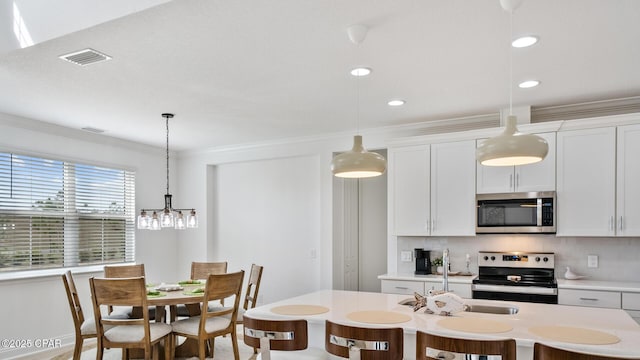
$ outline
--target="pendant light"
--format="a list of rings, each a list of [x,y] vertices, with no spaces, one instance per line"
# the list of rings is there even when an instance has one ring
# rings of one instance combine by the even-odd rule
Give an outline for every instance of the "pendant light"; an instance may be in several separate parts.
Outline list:
[[[166,128],[166,192],[164,199],[165,206],[161,209],[142,209],[138,217],[137,225],[138,229],[157,230],[170,227],[177,229],[194,228],[198,228],[198,220],[195,209],[174,209],[172,206],[172,196],[169,191],[169,119],[174,117],[174,114],[164,112],[161,116],[165,118]],[[147,211],[153,213],[149,216]],[[188,214],[186,217],[183,211]]]
[[[384,173],[386,169],[386,161],[384,157],[377,153],[368,151],[363,147],[361,135],[355,135],[352,149],[334,157],[331,163],[331,168],[332,172],[336,177],[349,178],[364,178],[378,176]],[[363,25],[353,25],[347,29],[349,38],[355,45],[360,45],[367,35],[368,28]],[[359,132],[359,118],[360,114],[359,103],[359,78],[370,74],[370,69],[364,68],[353,69],[351,74],[357,77],[357,132]]]
[[[541,161],[545,158],[548,152],[548,144],[544,139],[536,135],[519,133],[517,126],[517,117],[513,115],[512,109],[513,67],[512,51],[510,48],[510,75],[509,92],[510,96],[509,103],[509,115],[506,120],[505,128],[502,134],[485,140],[476,150],[476,158],[482,165],[489,166],[509,166],[530,164]],[[512,38],[513,28],[513,12],[521,4],[522,0],[500,0],[500,3],[504,10],[510,12],[510,38]]]

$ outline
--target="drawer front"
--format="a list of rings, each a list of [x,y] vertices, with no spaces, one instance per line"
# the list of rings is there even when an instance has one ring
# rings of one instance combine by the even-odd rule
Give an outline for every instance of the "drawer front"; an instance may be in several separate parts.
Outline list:
[[[622,308],[628,310],[636,310],[640,311],[640,293],[622,293]],[[637,316],[640,317],[640,314]]]
[[[586,290],[560,289],[558,291],[558,303],[562,305],[571,305],[595,307],[608,308],[621,308],[621,292],[598,291]]]
[[[424,282],[420,281],[413,281],[391,280],[381,280],[381,293],[397,294],[401,294],[412,295],[417,292],[424,295],[425,289]]]
[[[471,284],[449,283],[449,291],[463,298],[468,298],[468,299],[472,298]],[[425,291],[434,290],[442,290],[443,286],[442,282],[425,282]]]

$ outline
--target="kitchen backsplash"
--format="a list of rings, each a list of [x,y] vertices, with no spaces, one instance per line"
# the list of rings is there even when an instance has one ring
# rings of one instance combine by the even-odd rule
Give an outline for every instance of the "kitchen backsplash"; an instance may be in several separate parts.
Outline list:
[[[640,238],[607,238],[557,237],[553,235],[479,235],[475,237],[440,238],[404,237],[398,237],[398,273],[412,273],[415,269],[415,262],[401,262],[401,251],[411,251],[415,248],[423,248],[431,251],[431,259],[441,256],[444,248],[448,247],[450,251],[451,271],[465,271],[465,256],[469,253],[471,258],[470,271],[476,275],[478,271],[477,256],[479,251],[513,251],[536,252],[554,252],[556,262],[555,269],[557,278],[563,278],[567,266],[571,267],[572,271],[579,274],[589,276],[589,280],[634,281],[640,281],[638,277],[640,273]],[[598,268],[587,268],[587,255],[598,255]]]

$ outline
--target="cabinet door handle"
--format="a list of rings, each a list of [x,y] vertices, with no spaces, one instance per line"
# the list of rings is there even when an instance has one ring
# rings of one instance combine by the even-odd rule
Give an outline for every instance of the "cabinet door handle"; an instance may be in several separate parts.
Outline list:
[[[624,217],[620,216],[619,223],[619,230],[622,231],[623,231],[623,218]]]
[[[519,181],[519,173],[517,173],[516,176],[516,187],[519,187],[520,182]]]
[[[509,177],[509,186],[510,190],[513,190],[513,174],[510,174]]]
[[[436,220],[432,220],[432,232],[436,230]]]
[[[580,297],[579,299],[583,301],[599,301],[599,299],[595,298],[590,298]]]
[[[615,230],[613,222],[614,221],[613,216],[610,216],[609,223],[609,229],[610,231],[614,231]]]
[[[430,219],[427,218],[426,220],[426,224],[425,227],[428,232],[430,229]]]

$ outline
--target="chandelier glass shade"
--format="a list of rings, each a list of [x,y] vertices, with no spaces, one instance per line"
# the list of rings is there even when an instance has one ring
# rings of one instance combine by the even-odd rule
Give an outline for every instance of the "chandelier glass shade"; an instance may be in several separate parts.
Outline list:
[[[177,209],[172,207],[172,196],[169,191],[169,124],[168,126],[169,119],[175,116],[169,113],[164,113],[161,115],[165,118],[166,126],[166,193],[164,196],[164,208],[160,209],[145,208],[141,210],[140,214],[137,219],[137,228],[148,230],[160,230],[163,228],[173,228],[181,230],[188,228],[198,228],[198,219],[195,209]]]

